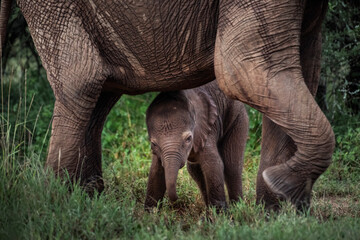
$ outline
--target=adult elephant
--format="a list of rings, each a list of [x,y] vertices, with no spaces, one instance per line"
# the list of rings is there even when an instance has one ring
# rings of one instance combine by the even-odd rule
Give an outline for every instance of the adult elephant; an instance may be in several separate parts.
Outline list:
[[[311,188],[316,180],[329,166],[334,147],[334,136],[330,124],[314,100],[319,78],[321,41],[320,33],[321,23],[326,11],[327,1],[283,0],[219,0],[175,1],[160,0],[118,1],[93,0],[85,1],[51,0],[44,1],[18,0],[18,4],[24,14],[56,99],[53,115],[52,132],[46,166],[53,169],[60,177],[66,171],[73,180],[80,180],[81,184],[101,191],[103,187],[101,164],[101,132],[107,114],[122,94],[139,94],[151,91],[168,91],[196,87],[210,81],[216,77],[222,90],[229,96],[239,100],[259,110],[264,115],[261,160],[257,183],[257,200],[262,200],[269,206],[276,204],[279,198],[288,199],[298,207],[309,205]],[[1,8],[2,38],[4,33],[8,0],[2,0]]]

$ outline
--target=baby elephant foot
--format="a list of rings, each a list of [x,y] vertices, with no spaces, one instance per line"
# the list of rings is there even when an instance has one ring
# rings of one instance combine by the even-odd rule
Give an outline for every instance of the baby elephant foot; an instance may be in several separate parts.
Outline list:
[[[279,165],[270,167],[265,170],[262,174],[265,182],[272,192],[276,193],[280,199],[281,198],[288,200],[293,204],[294,204],[298,211],[302,212],[307,211],[310,205],[311,191],[314,180],[309,177],[305,177],[303,172],[294,171],[293,168],[289,167],[287,163]]]
[[[145,202],[144,209],[145,211],[149,213],[156,213],[158,210],[157,205],[147,205]]]
[[[144,209],[145,211],[150,213],[154,213],[158,211],[158,209],[162,207],[162,202],[158,203],[159,202],[149,197],[147,198],[146,199],[144,205]]]
[[[227,208],[227,204],[226,201],[213,201],[210,205],[211,207],[215,207],[216,209],[216,213],[219,213],[226,212]]]
[[[149,213],[156,213],[160,210],[155,206],[149,206],[145,205],[144,208],[145,211]]]
[[[104,182],[101,176],[95,175],[97,176],[92,176],[88,178],[82,183],[82,187],[87,194],[91,197],[93,197],[95,193],[96,192],[100,193],[103,192],[104,188]]]

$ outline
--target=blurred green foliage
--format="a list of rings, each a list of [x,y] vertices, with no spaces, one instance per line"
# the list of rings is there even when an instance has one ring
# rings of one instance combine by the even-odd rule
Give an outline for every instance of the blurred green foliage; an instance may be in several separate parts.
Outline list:
[[[337,119],[346,115],[356,115],[360,113],[360,6],[358,2],[354,1],[348,1],[330,0],[328,10],[323,28],[323,40],[322,67],[320,85],[320,89],[325,88],[325,91],[321,91],[322,96],[318,94],[318,99],[322,99],[326,102],[320,104],[330,120],[336,124]]]

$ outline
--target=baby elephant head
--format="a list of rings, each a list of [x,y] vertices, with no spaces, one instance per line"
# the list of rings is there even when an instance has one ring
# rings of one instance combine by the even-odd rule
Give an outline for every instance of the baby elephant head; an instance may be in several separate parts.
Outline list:
[[[185,91],[162,93],[154,100],[148,109],[146,120],[153,157],[153,161],[160,161],[164,169],[165,175],[166,188],[171,201],[177,201],[176,186],[178,172],[185,164],[192,149],[195,154],[203,149],[208,136],[211,131],[216,119],[217,113],[215,105],[208,95],[205,93],[198,94],[191,90]]]

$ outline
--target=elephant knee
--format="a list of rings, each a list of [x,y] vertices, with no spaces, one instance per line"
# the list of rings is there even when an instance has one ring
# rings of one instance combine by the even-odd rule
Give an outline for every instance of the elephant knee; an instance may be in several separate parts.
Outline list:
[[[319,155],[318,158],[320,160],[319,163],[321,162],[320,166],[326,169],[330,164],[335,146],[335,136],[329,122],[328,126],[328,130],[323,134],[319,137],[319,142],[316,144],[315,148]]]
[[[333,157],[332,156],[332,154],[335,148],[335,136],[333,131],[331,127],[332,126],[328,126],[330,127],[330,129],[326,136],[326,139],[323,144],[323,149],[326,150],[326,148],[329,154],[329,158]]]

